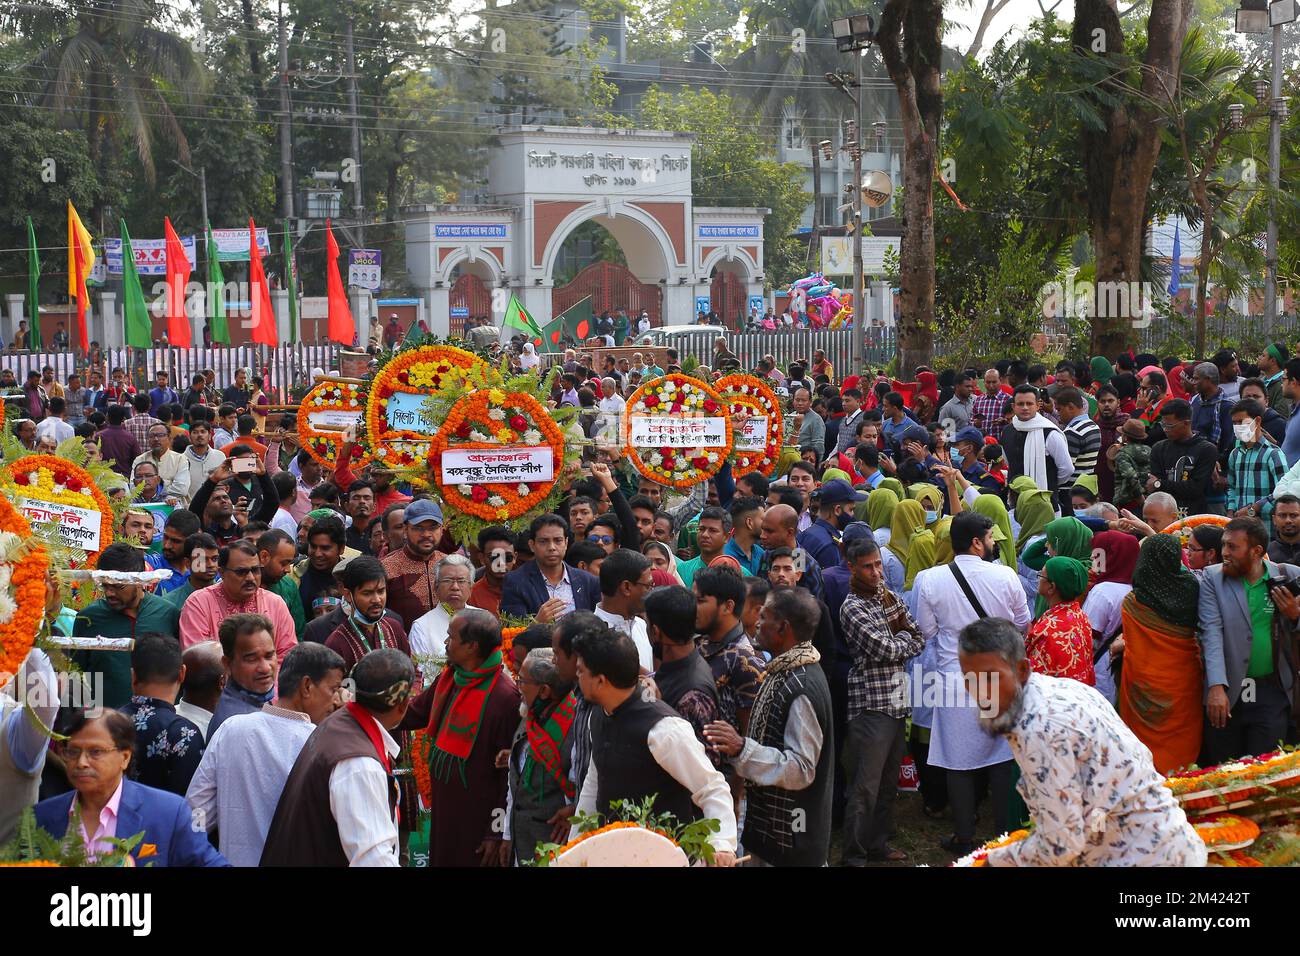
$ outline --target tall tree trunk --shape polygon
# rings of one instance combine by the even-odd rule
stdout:
[[[250,70],[256,81],[259,88],[261,87],[262,74],[258,42],[259,32],[253,8],[252,0],[242,0],[242,14],[249,57]]]
[[[1087,179],[1089,216],[1096,266],[1096,295],[1093,308],[1092,353],[1112,356],[1126,349],[1134,339],[1134,319],[1140,315],[1140,297],[1123,294],[1107,295],[1101,290],[1138,287],[1145,231],[1147,198],[1161,143],[1161,123],[1157,109],[1140,105],[1165,98],[1178,84],[1181,54],[1193,0],[1152,0],[1141,79],[1141,98],[1125,92],[1117,81],[1107,93],[1124,99],[1113,107],[1095,102],[1107,122],[1104,130],[1086,130],[1081,137]],[[1076,0],[1072,39],[1077,56],[1096,56],[1118,62],[1125,49],[1119,14],[1109,0]],[[1120,306],[1113,310],[1105,308],[1107,304]],[[1126,314],[1098,314],[1113,311]]]
[[[887,0],[876,40],[899,99],[904,145],[903,172],[903,232],[900,254],[900,303],[898,373],[905,379],[913,376],[918,366],[932,364],[935,317],[935,246],[933,216],[933,183],[943,102],[940,71],[942,63],[942,0]]]

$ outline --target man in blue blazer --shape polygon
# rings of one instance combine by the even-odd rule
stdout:
[[[554,514],[544,514],[533,520],[529,533],[534,560],[507,574],[503,580],[500,610],[502,614],[518,617],[533,616],[541,623],[548,623],[573,610],[593,611],[600,598],[599,581],[594,575],[566,564],[564,558],[570,539],[569,527],[564,519]]]
[[[80,825],[90,843],[101,846],[99,837],[111,822],[113,839],[129,840],[142,833],[141,841],[129,852],[138,865],[196,867],[230,866],[228,862],[207,840],[205,828],[195,824],[189,805],[182,796],[145,786],[123,777],[133,755],[135,735],[132,719],[117,711],[108,711],[92,718],[83,713],[73,717],[64,754],[73,791],[37,803],[33,811],[37,825],[55,838],[62,840],[71,824]],[[86,825],[86,816],[98,821],[92,833]]]
[[[1290,564],[1275,564],[1264,558],[1269,536],[1261,520],[1251,517],[1234,518],[1225,528],[1222,544],[1222,564],[1206,568],[1202,574],[1199,596],[1200,638],[1205,669],[1206,723],[1202,757],[1215,764],[1244,755],[1257,755],[1274,750],[1291,729],[1296,663],[1294,659],[1295,633],[1300,615],[1300,599],[1275,582],[1295,582],[1300,576],[1300,568]]]

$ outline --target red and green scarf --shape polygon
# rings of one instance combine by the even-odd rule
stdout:
[[[534,796],[541,798],[541,785],[534,782],[540,766],[558,783],[566,798],[572,799],[575,794],[574,785],[564,773],[560,747],[574,719],[576,710],[576,696],[571,692],[552,710],[544,722],[539,721],[534,713],[530,710],[526,719],[526,734],[529,746],[520,778],[525,790]]]
[[[484,661],[480,670],[468,670],[453,664],[445,668],[439,675],[435,685],[429,725],[426,732],[433,741],[429,751],[430,773],[443,782],[449,782],[453,767],[458,769],[462,784],[468,788],[465,765],[471,753],[490,694],[502,670],[502,656],[499,649]]]

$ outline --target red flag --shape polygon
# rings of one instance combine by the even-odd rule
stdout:
[[[340,251],[332,232],[330,221],[328,218],[326,224],[327,247],[328,338],[345,346],[352,346],[355,336],[355,325],[337,263]]]
[[[185,287],[191,272],[191,267],[183,245],[174,230],[169,218],[165,217],[164,224],[165,230],[166,276],[167,289],[166,296],[167,332],[169,345],[186,349],[192,345],[192,334],[190,321],[185,308]]]
[[[254,220],[250,217],[250,266],[252,342],[274,347],[278,345],[276,321],[271,302],[270,292],[257,242],[257,232]]]

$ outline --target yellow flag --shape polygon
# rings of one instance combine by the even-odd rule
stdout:
[[[94,260],[91,235],[82,223],[70,200],[67,204],[68,220],[68,262],[69,296],[75,299],[85,298],[84,282],[90,275]]]

